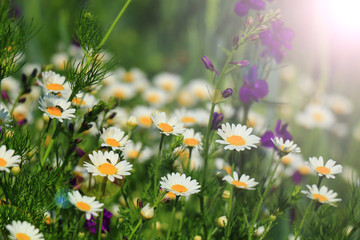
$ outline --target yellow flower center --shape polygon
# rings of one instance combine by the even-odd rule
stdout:
[[[314,120],[319,123],[323,122],[324,121],[324,117],[323,114],[319,113],[314,113],[313,116]]]
[[[140,124],[144,126],[149,127],[152,125],[152,121],[150,117],[146,116],[143,116],[139,118],[139,120]]]
[[[125,98],[125,94],[123,90],[124,89],[117,89],[116,91],[115,89],[114,96],[119,99],[124,99]]]
[[[298,171],[303,175],[308,175],[310,172],[310,170],[308,166],[303,166],[299,167]]]
[[[184,145],[185,144],[192,147],[193,146],[197,146],[199,143],[199,141],[194,138],[186,138],[188,139],[184,139],[183,143],[184,141]]]
[[[50,106],[52,107],[47,107],[46,109],[48,113],[54,116],[61,116],[62,114],[62,113],[61,109],[55,106],[56,107]]]
[[[107,144],[113,147],[120,147],[120,145],[119,141],[116,140],[112,138],[108,138],[105,140],[106,144]]]
[[[196,122],[195,118],[187,116],[185,118],[184,116],[181,120],[182,122],[186,124],[187,123],[191,123],[191,124]]]
[[[317,166],[316,171],[317,171],[322,174],[330,174],[330,169],[322,166],[318,167]]]
[[[256,121],[253,119],[248,119],[247,122],[247,126],[250,127],[254,128],[256,125]]]
[[[160,97],[159,96],[155,94],[152,94],[147,97],[148,102],[152,103],[155,104],[153,103],[158,103],[160,99]]]
[[[169,192],[165,195],[171,199],[175,199],[176,197],[176,196],[173,192]]]
[[[133,73],[127,72],[126,72],[123,77],[123,80],[126,82],[133,82],[134,78],[132,74]]]
[[[195,94],[198,98],[203,99],[206,97],[206,93],[202,90],[201,89],[197,89],[196,91],[195,89]]]
[[[31,239],[27,234],[23,233],[17,233],[15,236],[17,240],[31,240]]]
[[[76,203],[76,205],[80,210],[85,211],[90,211],[91,209],[90,205],[84,202],[80,201]]]
[[[175,191],[180,193],[187,192],[188,189],[184,186],[179,184],[176,184],[172,186],[171,189]]]
[[[164,90],[169,91],[173,90],[174,87],[172,83],[168,82],[165,82],[165,84],[164,82],[162,86]]]
[[[246,143],[246,142],[241,136],[235,135],[233,135],[229,137],[226,140],[229,144],[237,146],[245,145]]]
[[[226,166],[223,168],[226,172],[226,173],[230,175],[232,171],[232,167],[230,166]]]
[[[291,160],[292,159],[288,156],[283,156],[281,160],[283,163],[287,165],[290,164]]]
[[[0,167],[3,167],[7,165],[7,163],[5,159],[1,158],[0,159]]]
[[[97,168],[98,171],[103,174],[108,175],[114,175],[118,171],[116,167],[113,165],[109,163],[104,163],[100,165]]]
[[[319,201],[320,202],[325,202],[329,200],[324,196],[319,194],[318,194],[313,194],[314,199]]]
[[[46,86],[48,90],[56,91],[60,91],[64,90],[64,87],[60,84],[55,83],[51,83]]]
[[[139,153],[139,152],[135,150],[134,150],[132,151],[127,155],[131,158],[134,159],[137,157],[138,157]]]
[[[244,182],[239,181],[235,180],[231,182],[233,183],[232,184],[236,186],[237,187],[241,187],[246,188],[247,186],[248,185]]]
[[[21,113],[14,113],[13,116],[16,121],[21,121],[25,119],[26,118],[25,114]]]
[[[75,97],[72,101],[74,104],[79,105],[85,105],[85,101],[81,100],[83,99],[77,98]]]
[[[162,123],[158,124],[158,127],[164,132],[168,133],[173,131],[173,127],[166,123]]]

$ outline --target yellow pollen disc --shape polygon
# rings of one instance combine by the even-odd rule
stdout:
[[[325,202],[329,200],[324,196],[319,194],[318,194],[313,194],[314,199],[320,201],[321,202]]]
[[[6,166],[7,163],[5,159],[1,158],[0,159],[0,167],[2,167]]]
[[[172,84],[168,82],[166,84],[165,82],[162,86],[164,90],[169,91],[173,90],[174,87],[173,84]]]
[[[17,240],[31,240],[31,239],[27,234],[23,233],[17,233],[15,236]]]
[[[247,122],[247,126],[250,127],[254,128],[256,125],[256,121],[252,119],[248,119]]]
[[[207,96],[206,95],[204,91],[198,89],[198,90],[195,91],[195,94],[198,98],[203,99]]]
[[[87,211],[91,210],[91,209],[90,205],[84,202],[80,201],[81,202],[77,202],[76,205],[79,209],[83,211]]]
[[[238,146],[245,145],[246,143],[246,142],[241,136],[235,135],[233,135],[229,137],[225,140],[232,145]]]
[[[322,174],[330,174],[330,169],[322,166],[318,167],[317,166],[316,171],[317,171]]]
[[[301,166],[298,170],[302,175],[307,175],[311,172],[310,171],[309,167],[305,166]]]
[[[247,184],[243,182],[234,180],[233,182],[232,180],[232,184],[236,186],[237,187],[241,187],[246,188],[247,186]]]
[[[228,173],[226,174],[231,174],[232,170],[232,167],[230,166],[225,166],[223,169]]]
[[[25,114],[21,113],[14,113],[13,116],[16,121],[21,121],[25,119],[26,118]]]
[[[119,99],[124,99],[125,97],[124,91],[121,89],[117,89],[114,94],[115,97]]]
[[[334,104],[332,107],[333,111],[338,114],[344,114],[344,109],[342,105],[340,104]]]
[[[180,120],[184,123],[195,123],[196,122],[195,118],[191,117],[184,117]]]
[[[97,168],[98,171],[103,174],[108,175],[114,175],[118,171],[116,167],[113,165],[109,163],[104,163],[100,165]]]
[[[48,90],[59,91],[64,90],[64,88],[61,84],[51,83],[46,86]]]
[[[139,152],[135,150],[133,151],[132,151],[128,154],[130,158],[135,159],[139,154]]]
[[[187,192],[187,188],[185,186],[178,184],[176,184],[172,186],[171,189],[175,191],[180,193]]]
[[[149,95],[147,99],[149,101],[147,102],[154,103],[158,103],[160,99],[158,95],[154,94],[150,94],[152,95]]]
[[[77,98],[75,97],[72,101],[74,104],[79,105],[85,105],[85,102],[79,98]]]
[[[291,160],[291,158],[287,156],[283,156],[285,157],[282,157],[281,161],[285,164],[287,165],[290,164]]]
[[[314,113],[313,116],[314,120],[319,123],[323,122],[324,121],[324,117],[323,114],[319,113]]]
[[[194,138],[186,138],[188,139],[184,139],[183,143],[184,141],[184,145],[185,144],[189,146],[197,146],[199,143],[199,141]]]
[[[150,127],[152,125],[152,121],[150,117],[146,116],[143,116],[139,118],[139,122],[144,126]]]
[[[173,192],[169,192],[165,195],[171,199],[175,199],[176,197],[176,196]]]
[[[162,123],[158,124],[158,127],[164,132],[168,133],[173,131],[173,127],[166,123]]]
[[[113,147],[120,147],[120,145],[119,141],[116,140],[112,138],[108,138],[105,140],[106,144],[107,144]]]
[[[54,116],[61,116],[62,114],[62,112],[59,108],[55,107],[50,106],[52,107],[47,107],[46,109],[48,113]]]
[[[124,74],[123,79],[125,82],[133,82],[134,78],[132,74],[129,72],[128,72]]]

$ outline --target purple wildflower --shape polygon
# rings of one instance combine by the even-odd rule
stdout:
[[[2,99],[8,101],[10,104],[11,102],[8,94],[4,89],[3,91],[2,89],[1,94]]]
[[[222,122],[223,118],[223,114],[215,112],[214,112],[211,125],[211,129],[216,130],[220,127],[220,123]]]
[[[109,232],[110,230],[110,221],[113,214],[109,211],[105,209],[104,208],[103,220],[102,229],[102,233]],[[90,220],[86,220],[84,226],[85,229],[91,231],[91,234],[96,234],[98,229],[98,227],[96,224],[97,221],[96,220],[92,215]],[[99,221],[97,222],[100,222],[100,217],[99,215]]]
[[[210,71],[214,71],[216,74],[220,75],[220,74],[215,68],[213,64],[209,58],[205,56],[204,56],[201,58],[206,68],[210,70]]]
[[[236,3],[234,9],[235,13],[239,16],[242,17],[246,15],[250,9],[257,10],[255,11],[265,10],[265,2],[262,0],[241,0]]]
[[[264,98],[268,93],[268,85],[266,81],[262,79],[258,79],[257,69],[257,65],[253,65],[248,74],[244,76],[244,83],[242,87],[240,88],[239,93],[240,99],[245,103],[250,103],[251,101],[255,101],[257,102],[260,98]]]
[[[292,140],[292,137],[290,133],[288,132],[287,128],[288,124],[282,124],[281,120],[278,120],[274,132],[270,131],[265,132],[261,137],[261,138],[260,142],[262,146],[269,148],[274,148],[275,150],[275,147],[271,139],[275,138],[276,137],[283,138],[285,142],[285,140]]]
[[[232,96],[233,92],[234,91],[230,88],[226,88],[228,89],[225,89],[222,93],[223,98],[227,98],[231,96]]]
[[[278,20],[271,24],[271,28],[264,31],[259,34],[261,41],[262,45],[265,46],[265,50],[261,54],[262,57],[269,56],[274,58],[277,62],[277,63],[281,62],[285,54],[285,49],[291,50],[291,44],[292,40],[295,36],[295,33],[289,28],[285,28],[283,22]]]
[[[296,170],[292,176],[292,179],[295,184],[298,185],[299,185],[302,179],[302,176],[300,172],[297,171]]]

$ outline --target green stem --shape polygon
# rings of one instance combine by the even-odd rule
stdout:
[[[55,138],[57,135],[59,131],[61,124],[61,122],[58,122],[56,126],[56,128],[53,134],[50,142],[43,157],[41,159],[41,167],[44,166],[46,160],[49,155],[51,150],[54,143]],[[64,162],[63,164],[65,164]]]
[[[271,175],[267,186],[263,194],[260,198],[260,200],[257,207],[256,212],[253,219],[248,232],[248,240],[251,240],[253,234],[255,222],[256,222],[262,205],[264,200],[266,197],[272,186],[272,183],[274,175],[281,161],[282,156],[280,155],[278,159],[275,167]]]
[[[100,240],[101,239],[101,235],[103,222],[103,219],[104,209],[101,213],[99,226],[98,233],[98,238],[96,239]]]
[[[310,211],[311,208],[313,204],[313,202],[312,200],[308,207],[302,220],[300,226],[299,230],[297,231],[295,236],[294,240],[297,240],[298,237],[301,232],[303,225],[307,216]]]
[[[106,34],[99,45],[99,48],[101,48],[108,38],[113,30],[115,26],[127,8],[128,6],[131,2],[131,0],[127,0],[127,1],[123,7],[120,11],[110,27]]]
[[[129,240],[131,240],[133,236],[137,230],[140,226],[142,222],[142,218],[141,217],[138,223],[134,229],[133,229],[129,238]]]
[[[191,159],[193,147],[188,147],[189,151],[189,157],[187,167],[187,173],[190,174],[191,170]]]
[[[166,239],[168,239],[166,240],[170,239],[171,232],[172,228],[172,224],[176,209],[176,205],[177,205],[179,198],[179,196],[177,196],[174,204],[173,207],[171,215],[170,220],[169,226]]]
[[[103,179],[102,186],[101,185],[102,199],[103,199],[105,195],[106,191],[107,178],[106,175]]]
[[[233,186],[231,186],[230,193],[229,204],[227,216],[228,216],[228,222],[226,228],[225,235],[225,239],[230,239],[231,230],[230,225],[230,220],[232,207],[233,191]]]

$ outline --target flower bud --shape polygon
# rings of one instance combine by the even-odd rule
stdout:
[[[250,39],[253,40],[257,40],[259,37],[259,35],[257,34],[255,34],[251,36]]]
[[[230,191],[229,190],[225,190],[222,195],[222,198],[225,199],[229,199],[230,197]]]
[[[223,118],[223,114],[215,112],[214,112],[211,125],[211,129],[216,130],[220,127],[220,123],[222,122]]]
[[[154,215],[154,208],[150,207],[150,205],[148,202],[141,210],[141,215],[144,219],[149,220],[147,219],[152,219]]]
[[[132,115],[132,117],[131,115],[126,123],[127,126],[130,131],[134,130],[138,125],[138,122],[135,116]]]
[[[204,56],[201,58],[206,68],[210,70],[211,71],[213,71],[219,75],[221,74],[217,71],[209,58],[205,56]]]
[[[254,19],[253,21],[253,17],[250,16],[249,18],[248,16],[247,23],[246,22],[247,26],[250,26],[248,27],[252,26]]]
[[[257,228],[257,230],[256,228],[254,232],[257,237],[259,237],[263,234],[265,229],[264,226],[261,226]]]
[[[13,175],[17,175],[20,171],[21,170],[19,166],[14,166],[13,168],[12,166],[11,172]]]
[[[223,228],[227,226],[227,224],[228,220],[226,216],[222,216],[218,218],[217,221],[218,225]]]
[[[239,35],[236,35],[234,36],[232,42],[233,40],[233,45],[235,49],[237,49],[239,45],[238,46],[239,39]]]
[[[264,31],[269,28],[265,25],[262,25],[257,28],[259,29],[257,30]]]
[[[193,240],[202,240],[202,237],[200,235],[196,235]]]
[[[222,92],[222,94],[223,98],[227,98],[231,96],[233,94],[233,90],[230,88],[228,88]]]
[[[258,15],[258,23],[262,23],[264,19],[264,15],[260,15],[259,17]]]

